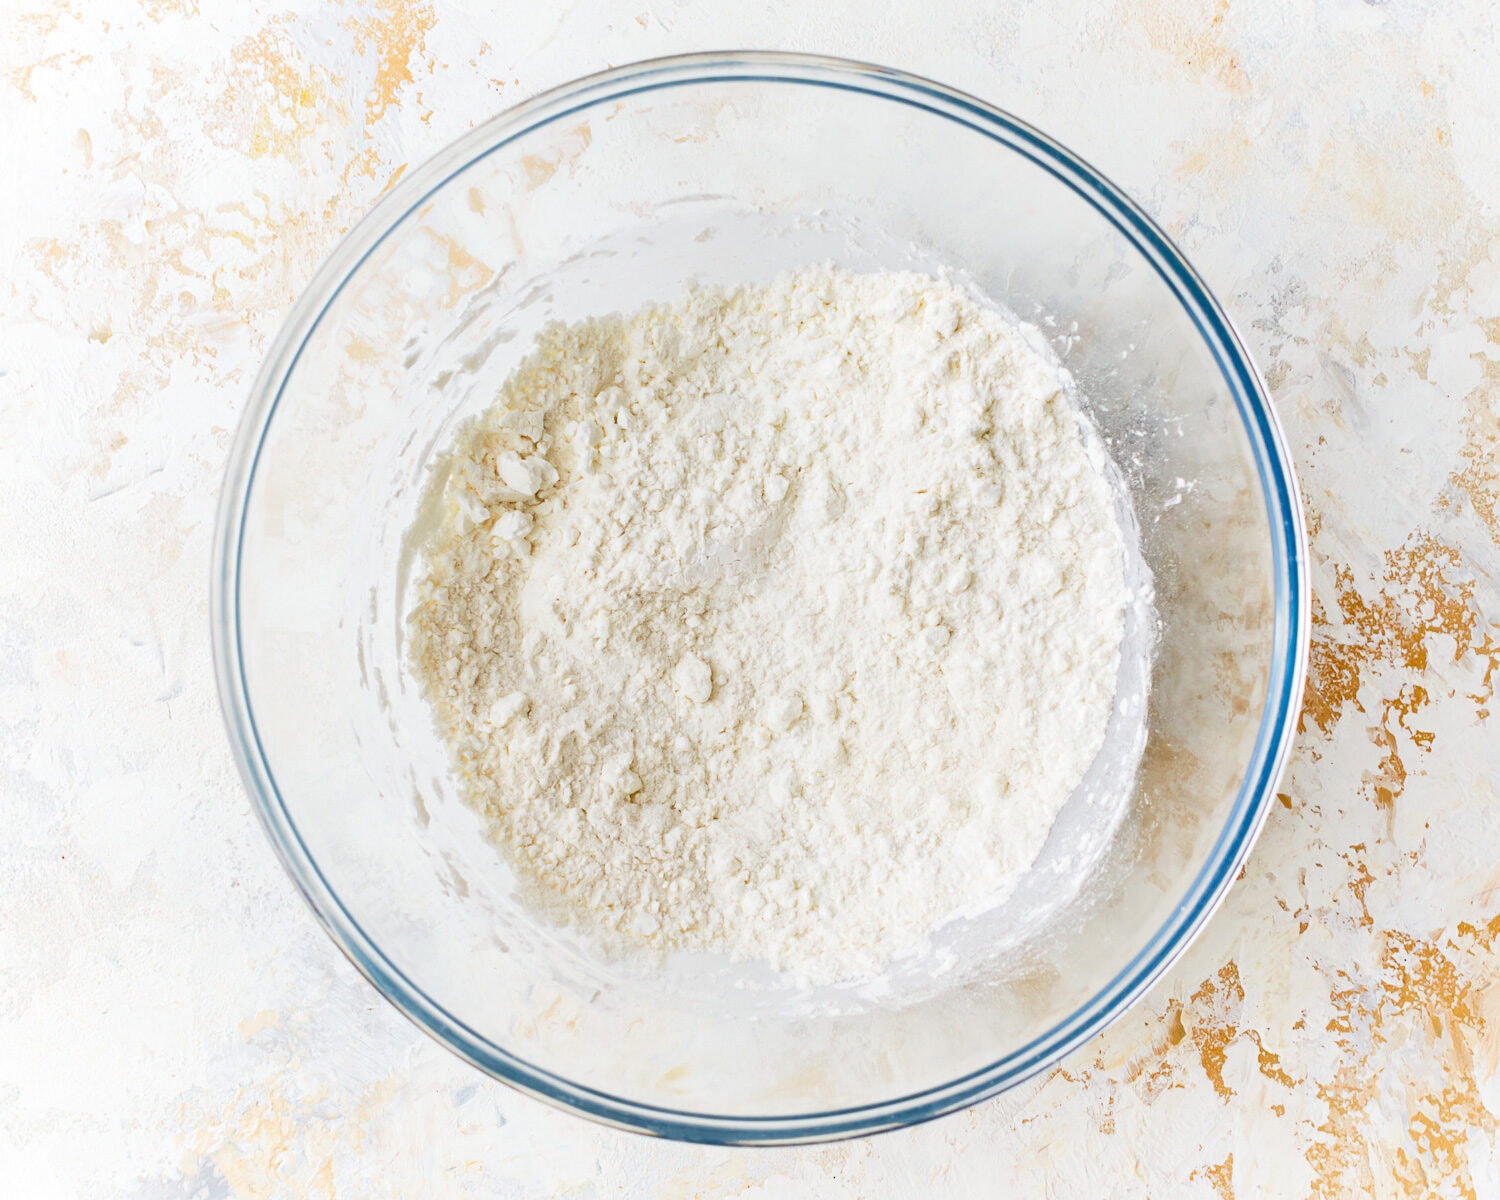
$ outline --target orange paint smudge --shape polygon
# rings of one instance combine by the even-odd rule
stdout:
[[[1395,1182],[1411,1195],[1475,1195],[1467,1145],[1476,1132],[1482,1144],[1493,1139],[1498,1121],[1482,1102],[1464,1029],[1482,1032],[1485,1024],[1475,1000],[1478,990],[1494,981],[1493,944],[1500,935],[1500,915],[1481,926],[1460,922],[1451,936],[1439,942],[1388,930],[1375,991],[1352,988],[1332,991],[1330,999],[1341,1018],[1329,1026],[1345,1059],[1333,1077],[1316,1089],[1328,1112],[1305,1156],[1315,1175],[1311,1195],[1324,1199],[1377,1192],[1375,1166],[1370,1150],[1370,1127],[1380,1116],[1369,1111],[1380,1102],[1388,1045],[1425,1041],[1439,1049],[1446,1085],[1438,1092],[1426,1091],[1408,1099],[1408,1144],[1394,1148],[1389,1168]],[[1354,1036],[1356,1025],[1367,1032],[1364,1038]]]
[[[1401,547],[1384,553],[1384,570],[1378,592],[1371,598],[1361,594],[1350,568],[1336,563],[1333,568],[1337,622],[1321,602],[1314,603],[1308,686],[1300,726],[1329,736],[1347,710],[1365,711],[1359,697],[1364,671],[1379,663],[1419,673],[1429,669],[1429,638],[1442,635],[1454,641],[1454,661],[1475,650],[1479,616],[1474,600],[1475,583],[1458,551],[1426,534],[1415,534]],[[1414,683],[1384,702],[1379,724],[1372,732],[1372,738],[1385,752],[1378,770],[1366,783],[1377,802],[1389,806],[1404,788],[1406,771],[1397,752],[1393,720],[1424,750],[1432,747],[1433,733],[1411,727],[1408,720],[1429,703],[1427,689]]]
[[[1381,807],[1389,809],[1404,791],[1407,778],[1407,769],[1399,753],[1396,729],[1392,729],[1392,718],[1421,750],[1430,750],[1435,737],[1434,732],[1411,728],[1406,720],[1428,704],[1430,697],[1427,690],[1419,685],[1404,685],[1397,696],[1384,702],[1380,723],[1370,730],[1371,740],[1384,751],[1375,771],[1365,775],[1364,790]]]
[[[1132,1061],[1125,1074],[1124,1081],[1137,1087],[1148,1101],[1170,1086],[1175,1070],[1175,1060],[1183,1054],[1194,1056],[1220,1100],[1229,1102],[1236,1094],[1224,1076],[1230,1047],[1242,1041],[1255,1046],[1258,1072],[1267,1080],[1292,1089],[1300,1083],[1287,1072],[1278,1053],[1266,1046],[1259,1030],[1242,1027],[1245,992],[1237,963],[1229,961],[1214,975],[1204,980],[1185,1003],[1172,1000],[1162,1018],[1162,1030],[1145,1053]]]
[[[1141,28],[1152,47],[1172,57],[1193,73],[1216,81],[1227,90],[1234,93],[1247,93],[1251,87],[1250,80],[1233,50],[1224,44],[1224,20],[1229,11],[1229,0],[1211,0],[1197,5],[1198,12],[1185,12],[1182,5],[1153,3],[1148,0],[1137,0],[1122,9],[1121,17]]]
[[[592,144],[592,128],[585,121],[562,136],[558,145],[543,154],[527,154],[520,159],[528,191],[546,184],[562,167],[571,165]]]
[[[1462,423],[1466,440],[1459,452],[1464,465],[1451,474],[1450,483],[1466,498],[1471,509],[1487,530],[1493,542],[1500,546],[1500,363],[1483,354],[1473,356],[1481,365],[1483,376],[1480,384],[1466,395]],[[1500,345],[1500,321],[1481,321],[1481,326],[1492,344]]]
[[[1387,932],[1387,947],[1381,962],[1381,987],[1387,1001],[1400,1012],[1420,1011],[1440,1019],[1444,1014],[1451,1020],[1472,1026],[1480,1021],[1471,1003],[1470,984],[1437,944],[1419,940],[1398,931]]]
[[[1233,1156],[1231,1152],[1222,1162],[1204,1169],[1204,1174],[1220,1200],[1234,1200],[1233,1181]]]
[[[373,48],[377,56],[375,77],[366,101],[365,125],[367,129],[382,118],[397,99],[402,88],[413,81],[412,58],[425,47],[426,36],[436,24],[436,15],[430,3],[414,3],[410,0],[376,0],[376,16],[348,21],[345,26],[354,33],[356,50],[362,54]]]
[[[1218,1095],[1226,1101],[1235,1094],[1223,1078],[1228,1046],[1238,1035],[1238,1028],[1229,1020],[1227,1010],[1232,1008],[1235,1017],[1245,997],[1237,966],[1232,960],[1221,969],[1216,979],[1205,980],[1191,996],[1191,1001],[1202,1010],[1218,1009],[1225,1019],[1218,1021],[1203,1020],[1192,1031],[1204,1072]]]
[[[404,174],[407,167],[407,163],[402,163],[394,170],[381,188],[382,195],[391,190]]]

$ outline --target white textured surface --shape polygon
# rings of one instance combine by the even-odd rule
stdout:
[[[1500,741],[1490,717],[1500,653],[1500,86],[1488,3],[954,1],[935,20],[913,3],[420,3],[9,2],[0,44],[0,799],[0,1171],[8,1195],[167,1198],[439,1196],[888,1197],[915,1195],[1479,1196],[1500,1194],[1500,946]],[[969,89],[1036,121],[1119,180],[1177,236],[1246,329],[1286,421],[1310,509],[1318,621],[1305,730],[1284,794],[1242,879],[1209,930],[1138,1010],[1047,1077],[974,1111],[905,1133],[827,1148],[753,1153],[671,1146],[601,1130],[522,1098],[466,1069],[404,1023],[340,960],[273,861],[231,767],[214,700],[206,624],[207,548],[223,453],[265,341],[331,241],[404,169],[492,111],[590,69],[664,52],[738,44],[810,49],[892,62]]]

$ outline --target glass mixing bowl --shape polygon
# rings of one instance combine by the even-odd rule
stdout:
[[[1288,457],[1262,383],[1221,307],[1166,236],[1110,182],[1032,127],[963,94],[895,71],[811,56],[735,53],[651,61],[579,80],[489,121],[401,180],[325,262],[274,341],[233,445],[219,517],[212,612],[218,684],[235,753],[270,840],[334,941],[393,1004],[457,1055],[521,1090],[623,1128],[701,1141],[776,1144],[866,1134],[932,1118],[996,1094],[1054,1063],[1122,1013],[1190,942],[1246,859],[1288,752],[1302,686],[1308,617],[1301,515]],[[738,284],[818,260],[859,268],[951,269],[1043,331],[1069,371],[1127,489],[1156,603],[1138,685],[1119,689],[1145,731],[1144,752],[1112,768],[1124,805],[1104,813],[1082,792],[1069,801],[1028,881],[1000,910],[945,930],[948,970],[901,973],[865,987],[796,988],[748,968],[680,956],[653,967],[606,961],[517,902],[512,871],[456,788],[427,710],[402,659],[403,615],[430,466],[462,422],[486,407],[541,325],[672,298],[690,279]]]

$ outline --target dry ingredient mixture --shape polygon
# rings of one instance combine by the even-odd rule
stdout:
[[[446,520],[430,545],[412,625],[414,662],[471,793],[523,877],[581,928],[770,962],[814,981],[870,974],[956,913],[1002,897],[1037,856],[1055,816],[1100,748],[1111,709],[1125,615],[1124,551],[1109,488],[1091,456],[1061,375],[1017,326],[950,283],[911,273],[857,274],[823,266],[792,272],[763,287],[692,290],[673,304],[547,329],[486,416],[467,427],[446,467]]]

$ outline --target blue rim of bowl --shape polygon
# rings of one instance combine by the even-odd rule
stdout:
[[[1110,180],[1029,124],[964,93],[897,70],[838,58],[777,52],[744,51],[696,54],[649,60],[594,74],[539,95],[478,126],[402,179],[334,249],[291,311],[265,359],[231,449],[216,522],[211,604],[215,666],[220,698],[234,754],[263,826],[283,864],[331,938],[362,974],[403,1014],[459,1057],[520,1091],[612,1126],[680,1140],[721,1144],[789,1144],[856,1137],[912,1125],[963,1109],[1023,1082],[1078,1048],[1128,1009],[1183,952],[1223,898],[1255,841],[1290,752],[1304,684],[1309,622],[1303,516],[1288,453],[1265,387],[1233,324],[1193,268],[1162,230]],[[1255,748],[1230,817],[1200,872],[1165,924],[1122,971],[1075,1012],[1036,1039],[988,1066],[934,1088],[869,1106],[771,1117],[717,1115],[639,1104],[560,1077],[505,1052],[449,1013],[388,959],[335,894],[306,847],[277,787],[256,728],[241,659],[238,588],[245,513],[264,437],[302,349],[352,274],[402,221],[448,181],[490,153],[542,127],[613,100],[666,88],[733,81],[825,87],[896,102],[955,122],[1020,154],[1067,186],[1110,222],[1154,268],[1198,327],[1235,399],[1259,474],[1273,541],[1275,614],[1270,681]]]

